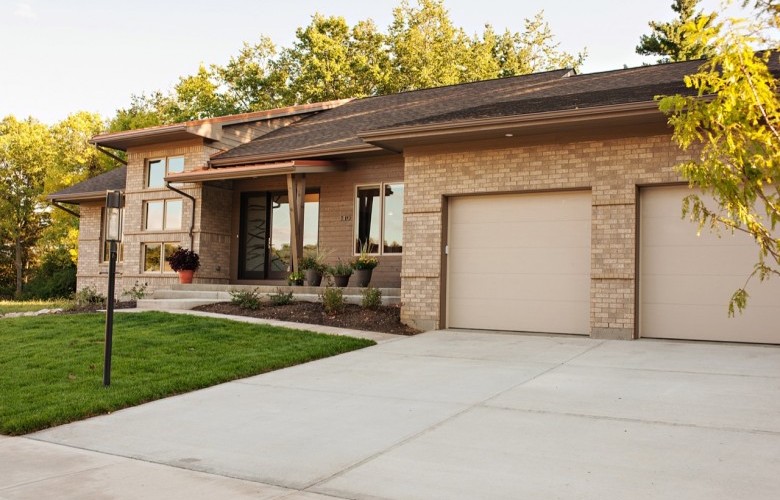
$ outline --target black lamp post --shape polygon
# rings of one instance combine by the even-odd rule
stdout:
[[[104,361],[103,384],[106,388],[110,385],[114,305],[117,252],[117,243],[121,240],[122,226],[122,208],[124,204],[124,197],[121,191],[107,191],[106,198],[106,212],[104,233],[106,239],[109,243],[109,262],[108,291],[106,315]]]

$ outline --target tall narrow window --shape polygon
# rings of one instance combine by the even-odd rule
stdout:
[[[356,193],[355,222],[355,253],[360,253],[364,251],[371,254],[401,254],[403,247],[403,219],[404,187],[403,183],[393,183],[358,187]]]
[[[147,160],[146,188],[160,188],[165,186],[164,177],[171,173],[178,173],[184,171],[184,156],[179,156],[175,157],[171,157]]]

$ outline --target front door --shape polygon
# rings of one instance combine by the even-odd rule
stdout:
[[[290,241],[291,229],[288,197],[286,192],[246,192],[241,194],[241,216],[239,240],[239,259],[238,280],[286,280],[290,265]],[[304,250],[317,250],[318,239],[319,192],[307,191],[305,198],[304,217]]]

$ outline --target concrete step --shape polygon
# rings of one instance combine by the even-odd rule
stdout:
[[[231,296],[229,292],[225,291],[211,291],[189,290],[174,290],[162,289],[155,291],[152,297],[154,300],[167,299],[211,299],[215,301],[230,300]]]
[[[320,294],[324,291],[325,286],[314,287],[310,286],[269,285],[217,284],[174,284],[170,286],[170,290],[175,291],[219,291],[228,293],[233,290],[240,290],[244,291],[255,290],[259,293],[269,294],[276,293],[280,291],[284,293],[291,292],[295,294]],[[401,288],[378,288],[381,290],[383,297],[400,297]],[[360,296],[361,292],[364,288],[356,287],[343,287],[342,290],[345,296],[350,295]]]
[[[187,310],[192,309],[198,306],[216,303],[217,302],[225,302],[225,300],[209,299],[194,299],[179,298],[175,299],[142,299],[137,301],[136,305],[136,309],[165,311],[172,310]]]

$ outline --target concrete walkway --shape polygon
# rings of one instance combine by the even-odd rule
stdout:
[[[603,341],[575,337],[515,335],[468,332],[433,332],[383,343],[367,349],[174,397],[20,438],[0,440],[0,498],[133,497],[200,498],[231,497],[324,499],[329,498],[455,499],[577,498],[780,499],[780,347],[649,341]]]

